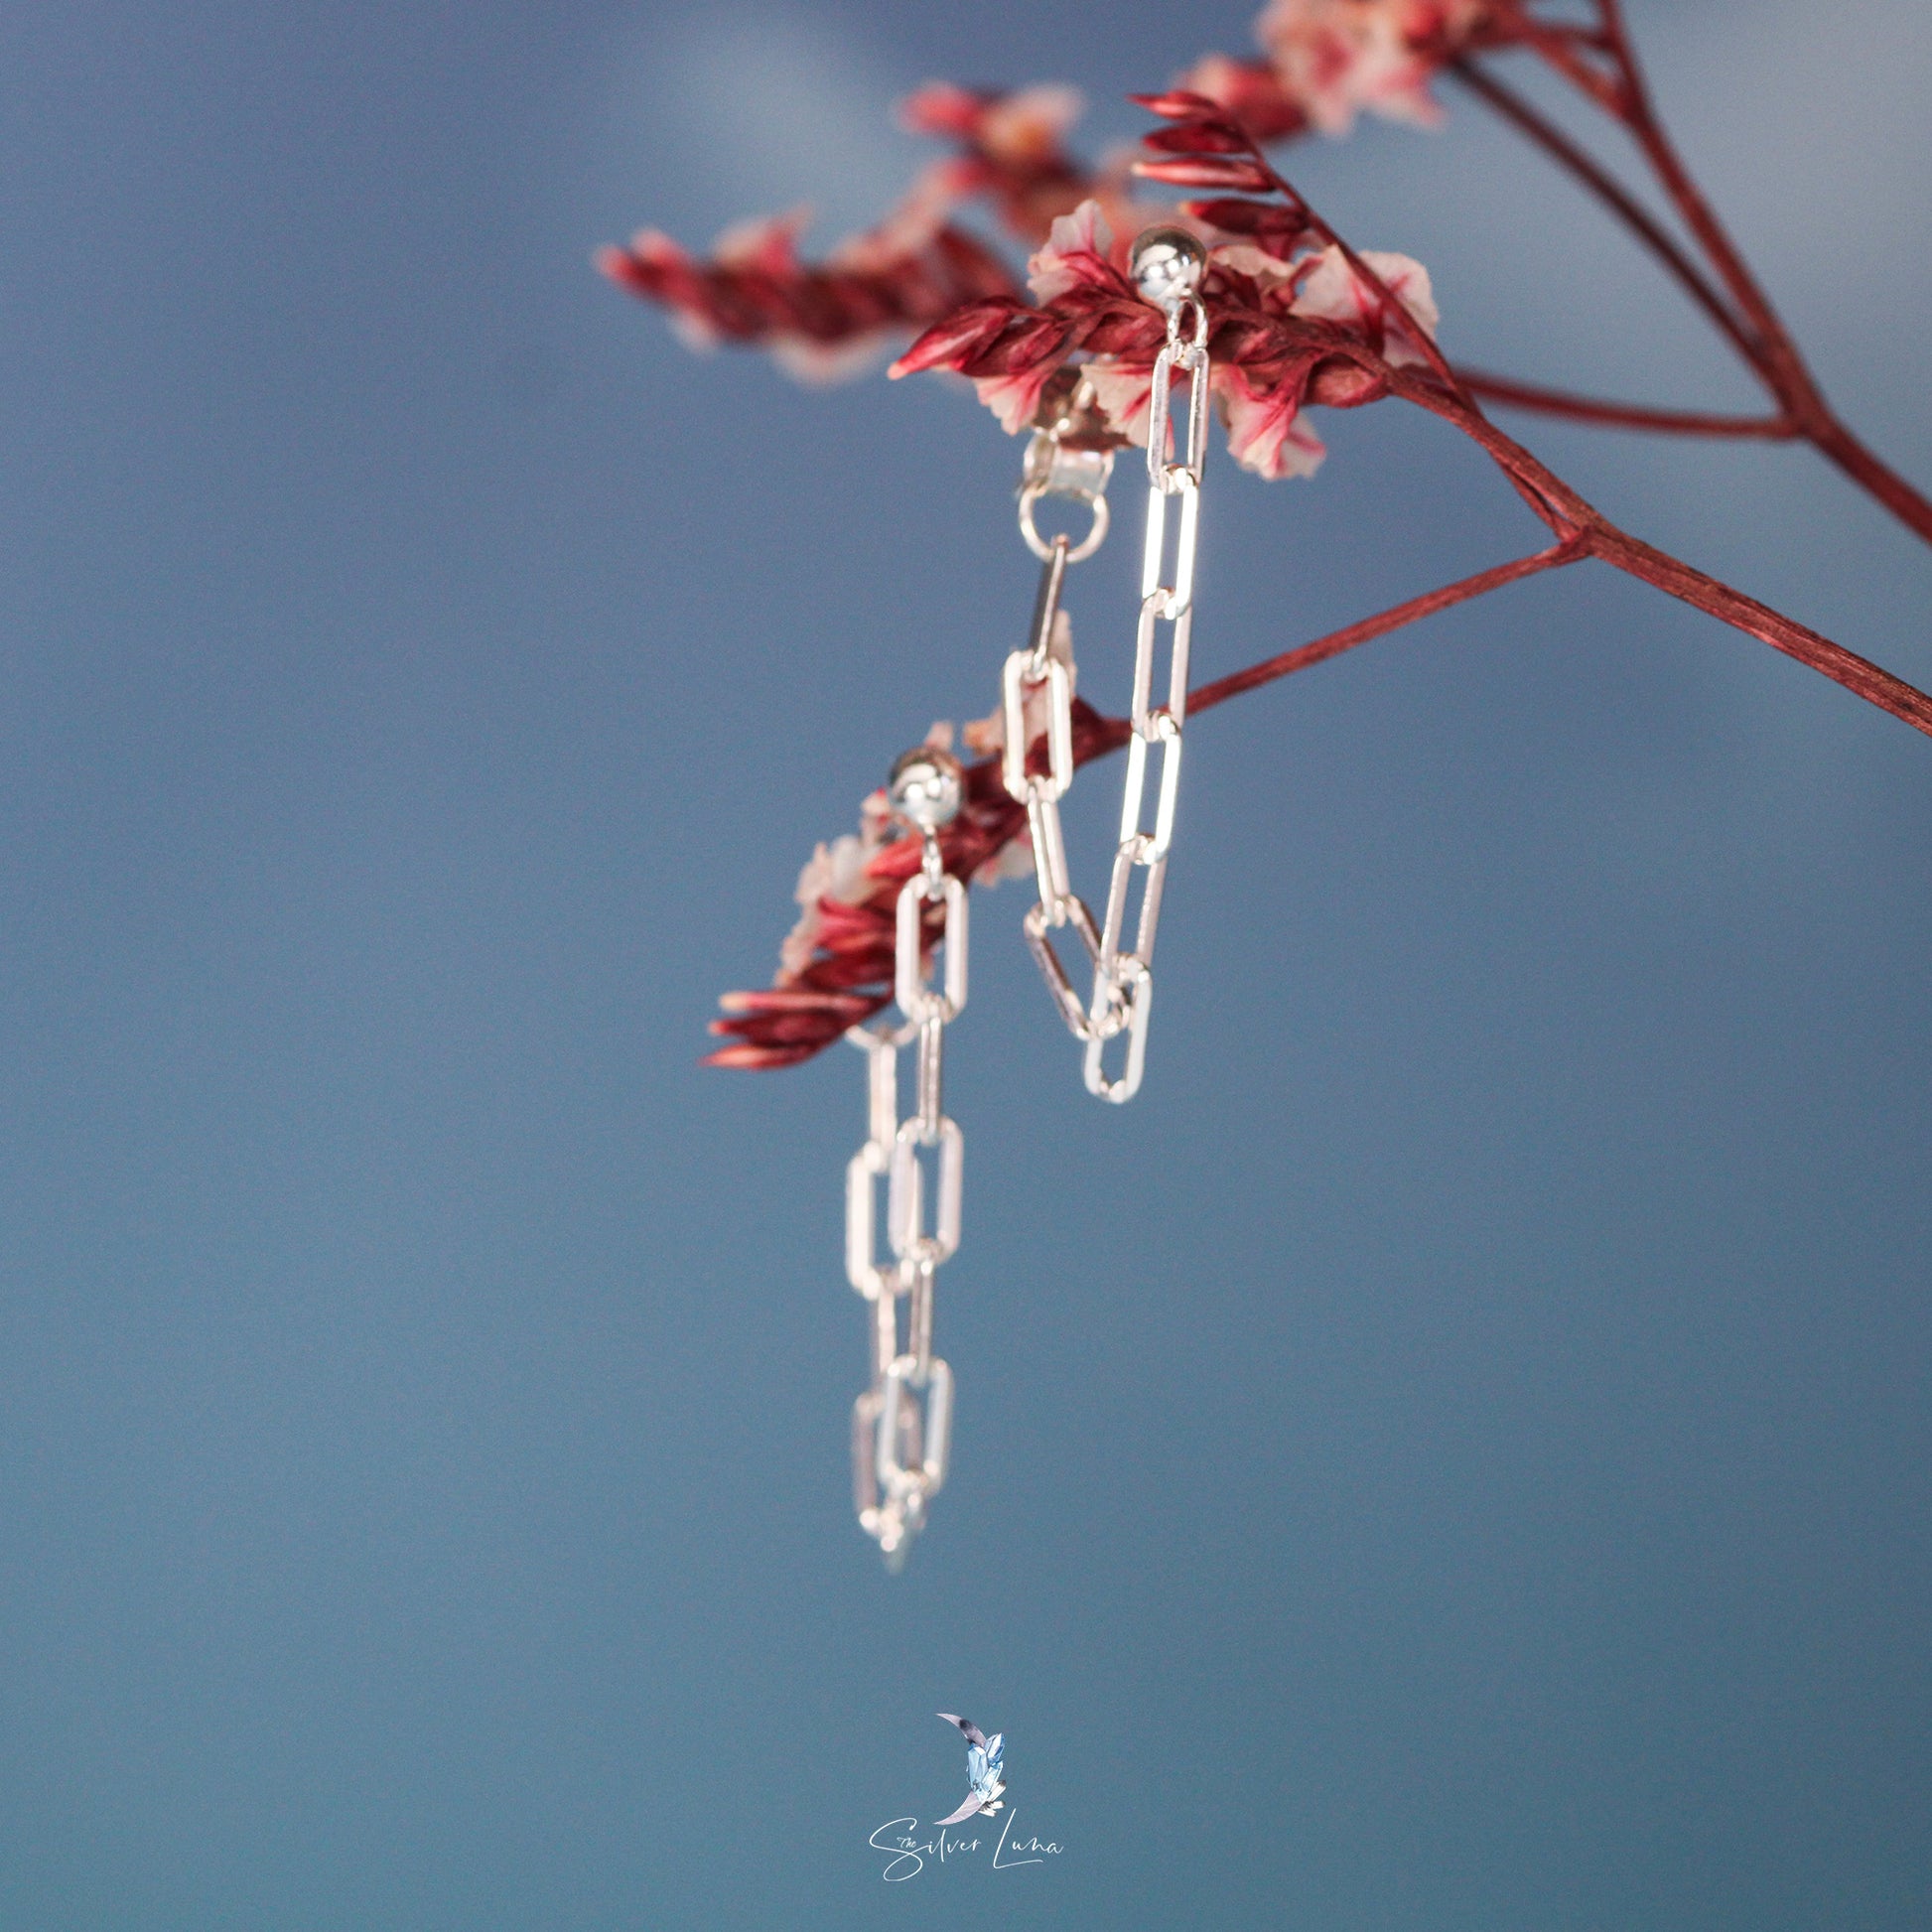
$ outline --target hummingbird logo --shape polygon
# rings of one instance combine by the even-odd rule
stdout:
[[[1003,1778],[1004,1733],[996,1733],[989,1739],[970,1719],[944,1713],[935,1715],[961,1731],[968,1745],[968,1775],[971,1788],[965,1801],[951,1816],[938,1822],[935,1830],[954,1825],[978,1813],[992,1814],[1004,1808],[1002,1795],[1006,1788]]]

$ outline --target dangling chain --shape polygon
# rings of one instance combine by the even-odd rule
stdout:
[[[1194,274],[1166,300],[1169,329],[1152,374],[1148,451],[1150,491],[1122,813],[1104,923],[1070,888],[1059,806],[1074,773],[1071,706],[1077,673],[1059,605],[1067,566],[1092,556],[1107,536],[1111,451],[1081,446],[1074,433],[1093,401],[1084,381],[1072,386],[1060,417],[1033,437],[1024,466],[1019,517],[1023,537],[1043,566],[1028,645],[1009,654],[1002,674],[1003,785],[1028,814],[1038,896],[1022,928],[1065,1024],[1084,1046],[1088,1090],[1116,1104],[1134,1096],[1144,1071],[1155,938],[1177,796],[1187,680],[1200,481],[1208,436],[1208,317],[1194,290],[1200,256],[1190,236],[1171,229],[1149,231],[1170,257],[1195,252]],[[947,1474],[953,1395],[952,1371],[932,1350],[935,1274],[959,1246],[964,1139],[942,1104],[944,1029],[967,1004],[967,886],[945,871],[936,831],[956,814],[963,796],[959,768],[947,754],[920,749],[897,760],[890,789],[895,812],[922,836],[922,861],[896,900],[895,993],[900,1021],[851,1028],[846,1037],[868,1054],[869,1135],[846,1169],[846,1265],[850,1285],[872,1305],[871,1382],[852,1412],[855,1501],[860,1523],[897,1572]],[[1081,542],[1039,536],[1034,509],[1047,495],[1085,504],[1093,520]],[[1093,990],[1084,1005],[1055,953],[1050,931],[1070,925],[1090,960]],[[1044,691],[1046,770],[1029,771],[1028,695]],[[897,1051],[917,1042],[916,1110],[898,1118]],[[942,905],[943,984],[935,990],[926,967],[926,908]],[[1187,378],[1186,426],[1171,462],[1171,386],[1177,375]],[[1171,624],[1167,703],[1152,703],[1158,627]],[[1163,759],[1153,829],[1143,826],[1148,757],[1157,746]],[[877,1260],[878,1182],[888,1180],[886,1223],[893,1261]],[[1146,874],[1132,949],[1122,946],[1136,871]],[[1168,502],[1180,499],[1171,583],[1166,581]],[[1126,1034],[1125,1067],[1111,1077],[1102,1062],[1109,1040]],[[935,1171],[930,1227],[925,1153]]]
[[[861,1524],[897,1571],[947,1471],[952,1401],[952,1371],[931,1349],[936,1270],[958,1249],[961,1220],[964,1137],[942,1108],[944,1029],[967,1005],[968,915],[965,884],[944,872],[934,827],[926,826],[921,866],[897,895],[896,928],[896,998],[902,1019],[897,1027],[854,1028],[846,1036],[868,1053],[869,1138],[847,1166],[846,1253],[848,1280],[873,1305],[872,1381],[855,1405],[853,1419],[855,1502]],[[943,989],[930,985],[922,958],[926,903],[943,905]],[[897,1114],[897,1050],[917,1041],[916,1110],[902,1121]],[[882,1267],[876,1259],[877,1180],[888,1180],[887,1224],[894,1261]],[[928,1232],[923,1151],[933,1153],[937,1199]],[[898,1310],[901,1300],[908,1306],[902,1345]]]
[[[1058,804],[1073,779],[1070,703],[1075,679],[1071,656],[1055,658],[1050,648],[1065,563],[1094,549],[1106,527],[1101,515],[1078,552],[1068,553],[1064,537],[1046,551],[1034,536],[1030,506],[1023,492],[1022,532],[1045,560],[1030,647],[1010,654],[1003,675],[1004,784],[1029,815],[1039,897],[1022,921],[1027,941],[1067,1027],[1085,1044],[1084,1077],[1089,1091],[1116,1104],[1132,1099],[1143,1077],[1161,896],[1175,815],[1186,696],[1200,482],[1206,447],[1208,404],[1207,316],[1199,299],[1187,294],[1170,308],[1167,340],[1152,372],[1148,449],[1150,489],[1122,815],[1104,921],[1098,930],[1087,904],[1070,891]],[[1047,772],[1028,773],[1025,693],[1044,683],[1048,700]],[[1094,970],[1091,997],[1084,1007],[1053,947],[1049,929],[1071,924]],[[1178,462],[1170,461],[1170,388],[1176,371],[1188,377],[1186,422]],[[1152,704],[1157,635],[1160,623],[1172,624],[1167,704]],[[1162,750],[1161,779],[1153,829],[1143,827],[1148,757],[1154,746]],[[1135,872],[1146,874],[1133,949],[1122,949]],[[1172,583],[1164,582],[1169,501],[1180,501]],[[1107,1042],[1126,1032],[1125,1067],[1111,1078],[1103,1065]],[[1183,336],[1183,321],[1191,311],[1192,336]]]

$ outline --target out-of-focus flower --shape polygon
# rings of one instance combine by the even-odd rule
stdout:
[[[1283,92],[1314,128],[1328,135],[1347,134],[1362,109],[1425,126],[1439,122],[1442,111],[1428,90],[1432,75],[1489,25],[1496,9],[1491,0],[1270,0],[1255,29]]]
[[[1311,120],[1300,100],[1287,89],[1272,64],[1265,62],[1243,62],[1213,52],[1205,56],[1173,82],[1176,88],[1196,93],[1224,108],[1259,144],[1285,140],[1306,132]]]
[[[721,341],[766,345],[790,371],[810,379],[830,379],[866,365],[908,333],[981,298],[1013,291],[1015,279],[987,245],[945,220],[947,204],[931,182],[921,182],[910,197],[874,228],[845,241],[819,266],[800,262],[795,244],[806,219],[802,211],[741,223],[720,237],[709,262],[696,259],[662,232],[642,229],[627,248],[606,247],[597,257],[598,266],[621,286],[667,308],[681,337],[694,345],[710,346]]]
[[[936,165],[923,177],[927,192],[942,196],[949,207],[980,196],[990,201],[1003,223],[1023,240],[1042,239],[1054,218],[1075,207],[1090,190],[1087,172],[1066,151],[1063,138],[1085,106],[1075,88],[1039,84],[1008,92],[973,91],[945,82],[930,82],[899,104],[898,119],[908,131],[951,139],[963,151]]]
[[[1018,279],[985,243],[951,219],[962,204],[988,202],[1006,228],[1034,246],[1047,241],[1055,221],[1089,201],[1096,202],[1117,232],[1131,234],[1160,212],[1135,201],[1129,150],[1112,155],[1092,170],[1066,153],[1062,137],[1082,107],[1072,88],[1039,85],[1008,93],[978,92],[935,81],[915,92],[899,108],[906,128],[954,141],[961,151],[925,169],[899,204],[877,225],[840,243],[820,264],[801,262],[796,247],[807,217],[803,211],[753,219],[725,231],[705,261],[653,228],[639,231],[628,247],[600,250],[597,264],[620,285],[666,308],[681,339],[700,348],[727,342],[760,345],[803,380],[826,381],[860,373],[889,345],[945,317],[970,318],[974,303],[1015,293]],[[1039,400],[1031,357],[984,392],[1011,429],[1027,422]]]

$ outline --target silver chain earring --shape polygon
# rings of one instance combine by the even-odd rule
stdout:
[[[1150,484],[1121,817],[1103,919],[1071,889],[1059,807],[1075,776],[1072,708],[1077,672],[1061,599],[1067,567],[1093,556],[1107,536],[1112,448],[1080,438],[1090,399],[1076,382],[1052,425],[1035,431],[1024,462],[1019,513],[1021,535],[1042,566],[1028,643],[1007,656],[1001,680],[1002,784],[1027,813],[1038,896],[1022,928],[1061,1019],[1082,1046],[1086,1087],[1109,1102],[1127,1102],[1142,1084],[1152,996],[1154,948],[1177,803],[1209,388],[1208,320],[1198,294],[1206,252],[1187,229],[1158,226],[1136,239],[1130,269],[1140,293],[1167,313],[1167,333],[1149,381],[1147,465]],[[872,1308],[871,1379],[853,1413],[854,1499],[860,1524],[897,1572],[948,1472],[953,1403],[953,1373],[932,1348],[936,1273],[960,1243],[964,1137],[942,1107],[944,1032],[966,1007],[968,976],[967,883],[945,871],[938,835],[964,803],[963,772],[949,752],[926,746],[896,761],[887,792],[893,813],[920,839],[920,863],[898,892],[895,933],[897,1019],[853,1028],[846,1036],[867,1054],[869,1134],[846,1170],[847,1280]],[[1039,536],[1035,509],[1047,497],[1084,505],[1092,519],[1080,541]],[[1092,985],[1084,1001],[1059,958],[1052,934],[1070,928],[1087,956]],[[914,1111],[898,1117],[897,1053],[917,1046]],[[1162,626],[1167,626],[1167,701],[1153,702]],[[884,1178],[890,1262],[878,1258],[878,1184]],[[1152,826],[1146,820],[1149,759],[1158,750],[1161,763]],[[1123,945],[1137,873],[1143,875],[1132,947]],[[1107,1071],[1108,1045],[1125,1035],[1119,1070]],[[1185,381],[1185,415],[1173,415],[1172,388]],[[1044,738],[1043,771],[1032,748]]]

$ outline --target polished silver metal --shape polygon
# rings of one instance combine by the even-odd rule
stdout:
[[[1109,509],[1105,494],[1113,464],[1113,452],[1066,444],[1062,434],[1071,424],[1070,416],[1054,427],[1035,431],[1024,459],[1019,503],[1019,522],[1023,538],[1035,556],[1046,562],[1065,538],[1042,538],[1036,527],[1035,509],[1043,498],[1053,497],[1082,504],[1090,510],[1090,526],[1084,537],[1065,551],[1064,562],[1078,563],[1092,556],[1106,539],[1109,526]]]
[[[1176,225],[1163,224],[1144,229],[1130,245],[1129,274],[1139,293],[1149,302],[1167,311],[1197,292],[1208,262],[1205,247],[1190,230]]]
[[[966,1007],[968,984],[968,897],[963,881],[943,874],[936,887],[929,871],[923,870],[906,881],[897,897],[896,913],[896,999],[906,1020],[921,1026],[935,1016],[949,1025]],[[922,943],[924,904],[934,897],[943,903],[943,992],[935,992],[927,982]]]
[[[1044,566],[1026,644],[1007,655],[1001,678],[1002,786],[1027,812],[1038,896],[1022,928],[1059,1015],[1082,1045],[1086,1086],[1112,1103],[1132,1098],[1144,1074],[1160,907],[1177,807],[1209,400],[1208,318],[1198,295],[1207,257],[1191,233],[1172,227],[1143,233],[1131,256],[1137,288],[1168,313],[1167,337],[1153,369],[1147,458],[1150,485],[1121,817],[1103,919],[1071,889],[1059,805],[1074,780],[1073,701],[1078,675],[1060,606],[1067,567],[1092,555],[1107,535],[1111,454],[1067,440],[1076,419],[1092,405],[1083,383],[1069,392],[1064,416],[1033,437],[1024,460],[1018,518],[1024,541]],[[847,1036],[868,1052],[868,1139],[847,1164],[846,1269],[849,1282],[870,1304],[870,1384],[853,1406],[854,1500],[860,1524],[897,1572],[948,1473],[953,1395],[952,1371],[932,1350],[937,1271],[959,1248],[963,1206],[964,1135],[943,1109],[944,1031],[965,1010],[968,988],[968,906],[965,881],[948,872],[938,834],[965,805],[964,775],[951,754],[926,745],[897,759],[888,784],[892,809],[920,839],[919,864],[896,897],[894,989],[899,1020],[851,1029]],[[1091,521],[1084,537],[1040,536],[1033,511],[1047,496],[1087,506]],[[1080,942],[1093,975],[1084,1001],[1056,953],[1052,934],[1068,928]],[[896,1054],[917,1042],[914,1107],[900,1118]],[[879,1180],[884,1177],[890,1264],[879,1259]],[[1151,824],[1146,823],[1149,762],[1157,748],[1162,761]],[[1028,768],[1035,737],[1044,738],[1044,771]],[[1175,421],[1172,390],[1184,377],[1185,418]],[[1166,674],[1157,677],[1166,627]]]
[[[1153,988],[1153,970],[1133,955],[1121,955],[1104,981],[1096,974],[1096,1015],[1103,997],[1108,1003],[1108,1018],[1104,1029],[1097,1017],[1091,1018],[1082,1072],[1089,1091],[1110,1102],[1125,1103],[1138,1091],[1145,1069],[1146,1039]],[[1109,1041],[1125,1033],[1127,1041],[1125,1065],[1119,1077],[1109,1076],[1104,1061]]]
[[[951,1372],[932,1352],[937,1270],[958,1248],[962,1217],[964,1146],[960,1129],[943,1111],[944,1030],[965,1008],[968,992],[968,904],[965,883],[947,872],[938,832],[956,817],[965,797],[961,768],[949,753],[927,745],[903,756],[895,765],[887,788],[894,813],[920,838],[919,868],[901,886],[896,902],[894,985],[899,1020],[851,1029],[847,1036],[868,1052],[868,1139],[847,1164],[847,1279],[871,1303],[870,1385],[854,1404],[853,1425],[855,1506],[862,1529],[877,1541],[890,1569],[897,1571],[945,1474],[951,1408]],[[901,1119],[897,1072],[897,1049],[916,1043],[915,1104]],[[887,1178],[886,1231],[895,1260],[883,1264],[878,1255],[878,1181]],[[928,930],[927,907],[940,907],[937,933]]]
[[[1170,494],[1176,488],[1175,475],[1186,474],[1198,485],[1205,457],[1208,418],[1207,395],[1211,371],[1206,351],[1207,324],[1205,308],[1197,301],[1190,300],[1179,305],[1170,316],[1169,338],[1156,362],[1150,388],[1150,419],[1147,457],[1151,483]],[[1176,371],[1188,377],[1187,424],[1179,462],[1171,461],[1172,385]],[[1191,314],[1194,323],[1191,339],[1183,340],[1179,329],[1182,316]]]
[[[945,1263],[957,1250],[961,1233],[963,1182],[963,1137],[956,1123],[942,1115],[930,1129],[915,1117],[902,1124],[896,1139],[889,1174],[889,1229],[894,1252],[903,1262]],[[927,1189],[919,1157],[920,1150],[937,1150],[936,1211],[930,1233],[924,1226]]]
[[[1049,656],[1041,669],[1035,669],[1034,652],[1022,648],[1009,654],[1002,677],[1003,723],[1003,780],[1010,794],[1025,804],[1036,797],[1056,802],[1071,785],[1073,773],[1071,719],[1072,678],[1066,663]],[[1030,778],[1025,768],[1030,748],[1025,711],[1028,686],[1046,688],[1048,707],[1048,775],[1043,779]]]
[[[1143,236],[1136,246],[1137,274],[1145,245],[1149,297],[1168,308],[1168,333],[1151,379],[1148,452],[1149,497],[1130,713],[1131,726],[1118,839],[1086,1016],[1084,1080],[1093,1094],[1115,1104],[1133,1098],[1144,1076],[1156,936],[1177,806],[1190,655],[1201,478],[1206,454],[1210,375],[1207,314],[1177,258],[1187,253],[1166,237]],[[1145,822],[1149,760],[1158,749],[1161,770],[1152,826]],[[1186,376],[1186,414],[1175,438],[1171,391],[1177,375]],[[1161,628],[1169,626],[1165,703],[1155,703]],[[1125,1035],[1124,1063],[1117,1073],[1107,1070],[1108,1042]],[[1125,945],[1136,875],[1140,877],[1140,904],[1131,950]],[[1170,500],[1178,498],[1170,563]]]
[[[923,1379],[930,1366],[937,1260],[923,1258],[912,1264],[908,1297],[908,1335],[906,1352],[912,1357],[919,1377]]]
[[[1086,1004],[1072,984],[1047,933],[1047,906],[1042,898],[1023,916],[1023,934],[1065,1024],[1079,1040],[1087,1040],[1090,1031]],[[1093,937],[1091,916],[1083,902],[1070,897],[1061,901],[1063,921],[1071,923],[1088,948],[1090,965],[1098,956],[1098,942]],[[1077,919],[1067,916],[1077,911]]]
[[[1030,625],[1030,679],[1036,682],[1044,674],[1046,665],[1054,653],[1065,571],[1071,559],[1067,539],[1062,536],[1054,539],[1045,557]],[[1070,665],[1070,655],[1061,660]]]
[[[1066,444],[1060,428],[1036,430],[1031,437],[1023,459],[1022,491],[1091,502],[1104,496],[1113,465],[1113,451]]]
[[[964,800],[963,769],[951,753],[932,746],[918,746],[897,758],[889,776],[888,794],[894,813],[923,834],[931,834],[955,819]]]
[[[1035,555],[1043,560],[1049,556],[1052,544],[1060,539],[1042,538],[1037,528],[1035,513],[1035,504],[1048,492],[1028,487],[1020,495],[1019,520],[1023,537]],[[1110,520],[1107,499],[1102,495],[1089,499],[1091,514],[1090,527],[1079,543],[1068,551],[1068,562],[1086,561],[1097,551],[1108,534]]]
[[[1058,622],[1065,567],[1078,559],[1062,537],[1046,553],[1027,646],[1009,654],[1002,675],[1002,781],[1010,796],[1027,807],[1037,891],[1036,903],[1023,916],[1023,932],[1055,1005],[1076,1037],[1086,1038],[1086,1010],[1055,950],[1048,930],[1071,924],[1085,944],[1090,964],[1097,956],[1098,938],[1091,912],[1071,890],[1058,802],[1071,786],[1074,769],[1070,706],[1077,674],[1067,639],[1071,632]],[[1027,692],[1044,687],[1047,703],[1047,771],[1043,776],[1027,771],[1031,740],[1026,713]]]
[[[949,1365],[928,1351],[906,1350],[884,1363],[873,1385],[855,1401],[852,1423],[854,1502],[861,1528],[878,1542],[890,1573],[901,1571],[911,1539],[923,1525],[928,1504],[944,1484],[949,1466],[953,1380]]]
[[[1002,677],[1002,781],[1010,796],[1027,807],[1040,900],[1053,924],[1064,921],[1060,905],[1069,891],[1057,803],[1073,781],[1071,702],[1076,676],[1070,646],[1070,628],[1060,623],[1060,597],[1065,569],[1071,558],[1064,538],[1055,540],[1042,571],[1027,647],[1010,653]],[[1028,691],[1044,688],[1047,699],[1048,773],[1043,781],[1028,773],[1031,739],[1026,700]]]
[[[877,1262],[878,1179],[889,1173],[891,1156],[869,1140],[848,1162],[846,1191],[846,1273],[851,1287],[870,1301],[897,1292],[898,1271],[895,1268],[882,1269]]]
[[[938,1132],[943,1115],[943,1029],[946,1022],[935,1013],[921,1026],[919,1037],[919,1056],[917,1065],[915,1118],[923,1136],[928,1138]]]
[[[877,1387],[887,1368],[902,1351],[899,1340],[898,1308],[903,1296],[895,1293],[881,1295],[872,1305],[871,1343],[870,1349],[872,1386]],[[896,1278],[896,1288],[904,1286],[906,1278],[902,1273]]]
[[[898,1267],[881,1267],[877,1261],[879,1216],[878,1181],[889,1173],[893,1147],[898,1124],[897,1058],[906,1031],[855,1026],[845,1037],[868,1054],[868,1139],[848,1163],[846,1182],[846,1267],[849,1284],[869,1301],[904,1292]]]
[[[916,1496],[921,1507],[943,1487],[949,1464],[953,1380],[949,1365],[933,1355],[922,1366],[910,1352],[892,1363],[884,1377],[877,1443],[877,1477],[882,1490],[897,1501]]]
[[[1084,1047],[1084,1078],[1091,1092],[1114,1103],[1133,1097],[1143,1079],[1160,907],[1177,813],[1199,527],[1199,488],[1206,454],[1211,375],[1206,310],[1198,295],[1208,259],[1201,243],[1186,229],[1165,226],[1145,231],[1133,245],[1130,270],[1142,294],[1167,312],[1168,330],[1151,376],[1148,448],[1149,495],[1121,813],[1105,914],[1099,923],[1071,888],[1059,808],[1073,777],[1071,699],[1076,671],[1069,650],[1058,660],[1051,651],[1066,566],[1079,555],[1062,538],[1043,546],[1023,514],[1023,533],[1045,564],[1028,646],[1009,655],[1002,676],[1002,781],[1010,796],[1027,808],[1038,896],[1022,922],[1024,934],[1061,1019]],[[1056,430],[1035,433],[1023,468],[1023,495],[1054,477],[1079,475]],[[1056,950],[1052,933],[1069,925],[1080,939],[1092,970],[1091,992],[1083,1002]],[[1046,701],[1047,771],[1029,771],[1028,696],[1043,690]],[[1160,770],[1151,823],[1147,822],[1148,767],[1158,751]],[[1175,422],[1172,390],[1184,378],[1184,416]],[[1124,1040],[1119,1071],[1108,1070],[1109,1042]],[[1164,673],[1157,677],[1164,626],[1168,641]],[[1127,942],[1137,884],[1140,903]]]

